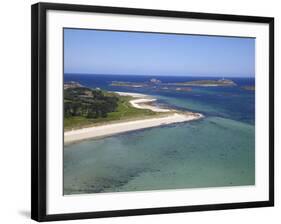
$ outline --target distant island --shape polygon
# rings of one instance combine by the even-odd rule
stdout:
[[[129,82],[113,81],[112,81],[110,85],[113,86],[127,87],[131,87],[138,88],[149,86],[148,85],[147,83],[141,83]]]
[[[98,89],[94,89],[82,86],[80,83],[74,82],[69,82],[64,84],[64,118],[65,144],[90,138],[98,138],[110,135],[131,131],[165,125],[175,123],[199,119],[204,116],[200,114],[186,111],[182,111],[169,108],[164,108],[154,104],[157,100],[147,95],[135,93],[114,92],[110,92]]]
[[[174,85],[191,86],[201,86],[205,87],[218,86],[236,86],[237,84],[233,81],[229,79],[220,79],[218,80],[199,80],[184,82],[173,83],[169,83],[169,85]]]
[[[127,82],[117,81],[113,81],[111,82],[111,86],[118,86],[131,87],[138,88],[152,86],[156,86],[161,84],[162,83],[161,80],[155,79],[157,78],[153,78],[148,81],[150,82],[144,82],[140,83],[134,82]]]
[[[156,88],[164,90],[185,91],[190,91],[193,90],[189,87],[181,87],[184,86],[213,87],[213,86],[224,87],[228,87],[237,86],[237,84],[233,81],[229,79],[209,80],[197,80],[185,82],[168,83],[164,83],[154,78],[146,82],[128,82],[116,81],[112,81],[110,85],[113,86],[125,87],[138,88],[144,88],[142,87],[150,88],[148,87]],[[176,88],[174,87],[172,86],[176,86]]]
[[[255,86],[254,85],[252,86],[242,86],[241,88],[245,90],[251,91],[255,91]]]

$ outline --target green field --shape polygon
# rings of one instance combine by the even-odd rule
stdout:
[[[151,110],[144,109],[140,109],[132,107],[129,101],[133,98],[129,96],[118,96],[119,100],[118,101],[118,106],[116,111],[108,113],[106,117],[93,118],[89,118],[81,116],[77,116],[65,117],[64,120],[64,130],[78,129],[84,127],[99,125],[104,123],[117,121],[124,120],[137,119],[151,116],[156,115],[160,114],[159,113],[151,111]]]

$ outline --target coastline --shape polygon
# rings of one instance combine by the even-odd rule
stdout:
[[[171,109],[162,108],[155,106],[149,104],[157,101],[157,99],[151,97],[151,96],[143,94],[136,93],[120,92],[114,92],[122,96],[130,96],[134,98],[133,100],[130,100],[130,104],[134,107],[140,109],[148,109],[154,112],[169,112],[176,111]]]
[[[164,116],[160,117],[146,118],[145,119],[129,121],[121,121],[121,122],[90,127],[64,132],[64,144],[69,144],[88,139],[92,139],[105,137],[128,132],[133,131],[149,128],[161,126],[176,123],[186,122],[188,121],[197,120],[203,117],[203,115],[198,113],[186,112],[182,112],[166,108],[162,108],[149,104],[157,100],[147,95],[135,93],[116,92],[117,94],[125,96],[132,96],[134,99],[130,101],[131,105],[139,109],[148,109],[157,112],[162,112]],[[165,117],[165,112],[167,114]]]

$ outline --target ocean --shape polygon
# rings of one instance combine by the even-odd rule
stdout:
[[[191,111],[202,113],[205,117],[201,120],[164,126],[131,132],[96,140],[88,140],[66,146],[64,150],[64,194],[82,194],[106,192],[117,192],[163,190],[174,189],[255,185],[255,91],[244,90],[241,86],[251,86],[255,84],[254,78],[230,78],[238,85],[231,87],[191,87],[193,91],[183,92],[150,88],[141,88],[110,86],[111,81],[132,82],[147,82],[152,78],[160,79],[162,83],[169,83],[208,79],[203,77],[171,77],[120,75],[94,75],[64,74],[64,81],[76,81],[87,87],[104,89],[110,91],[133,92],[151,95],[158,99],[158,103],[182,110]],[[213,77],[217,80],[223,77]]]

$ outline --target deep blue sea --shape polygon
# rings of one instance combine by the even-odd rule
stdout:
[[[254,78],[230,78],[238,85],[231,87],[191,87],[193,91],[183,92],[146,87],[141,88],[110,86],[111,81],[134,82],[148,82],[153,78],[161,80],[162,84],[207,79],[219,79],[223,77],[208,78],[204,77],[178,77],[118,75],[106,75],[64,74],[64,81],[76,81],[88,87],[114,91],[142,93],[152,95],[157,98],[159,103],[183,110],[199,112],[206,117],[201,120],[164,126],[127,133],[96,140],[89,140],[66,146],[64,150],[64,194],[76,194],[106,192],[134,191],[208,187],[255,185],[255,91],[245,90],[241,86],[251,86],[255,84]]]

